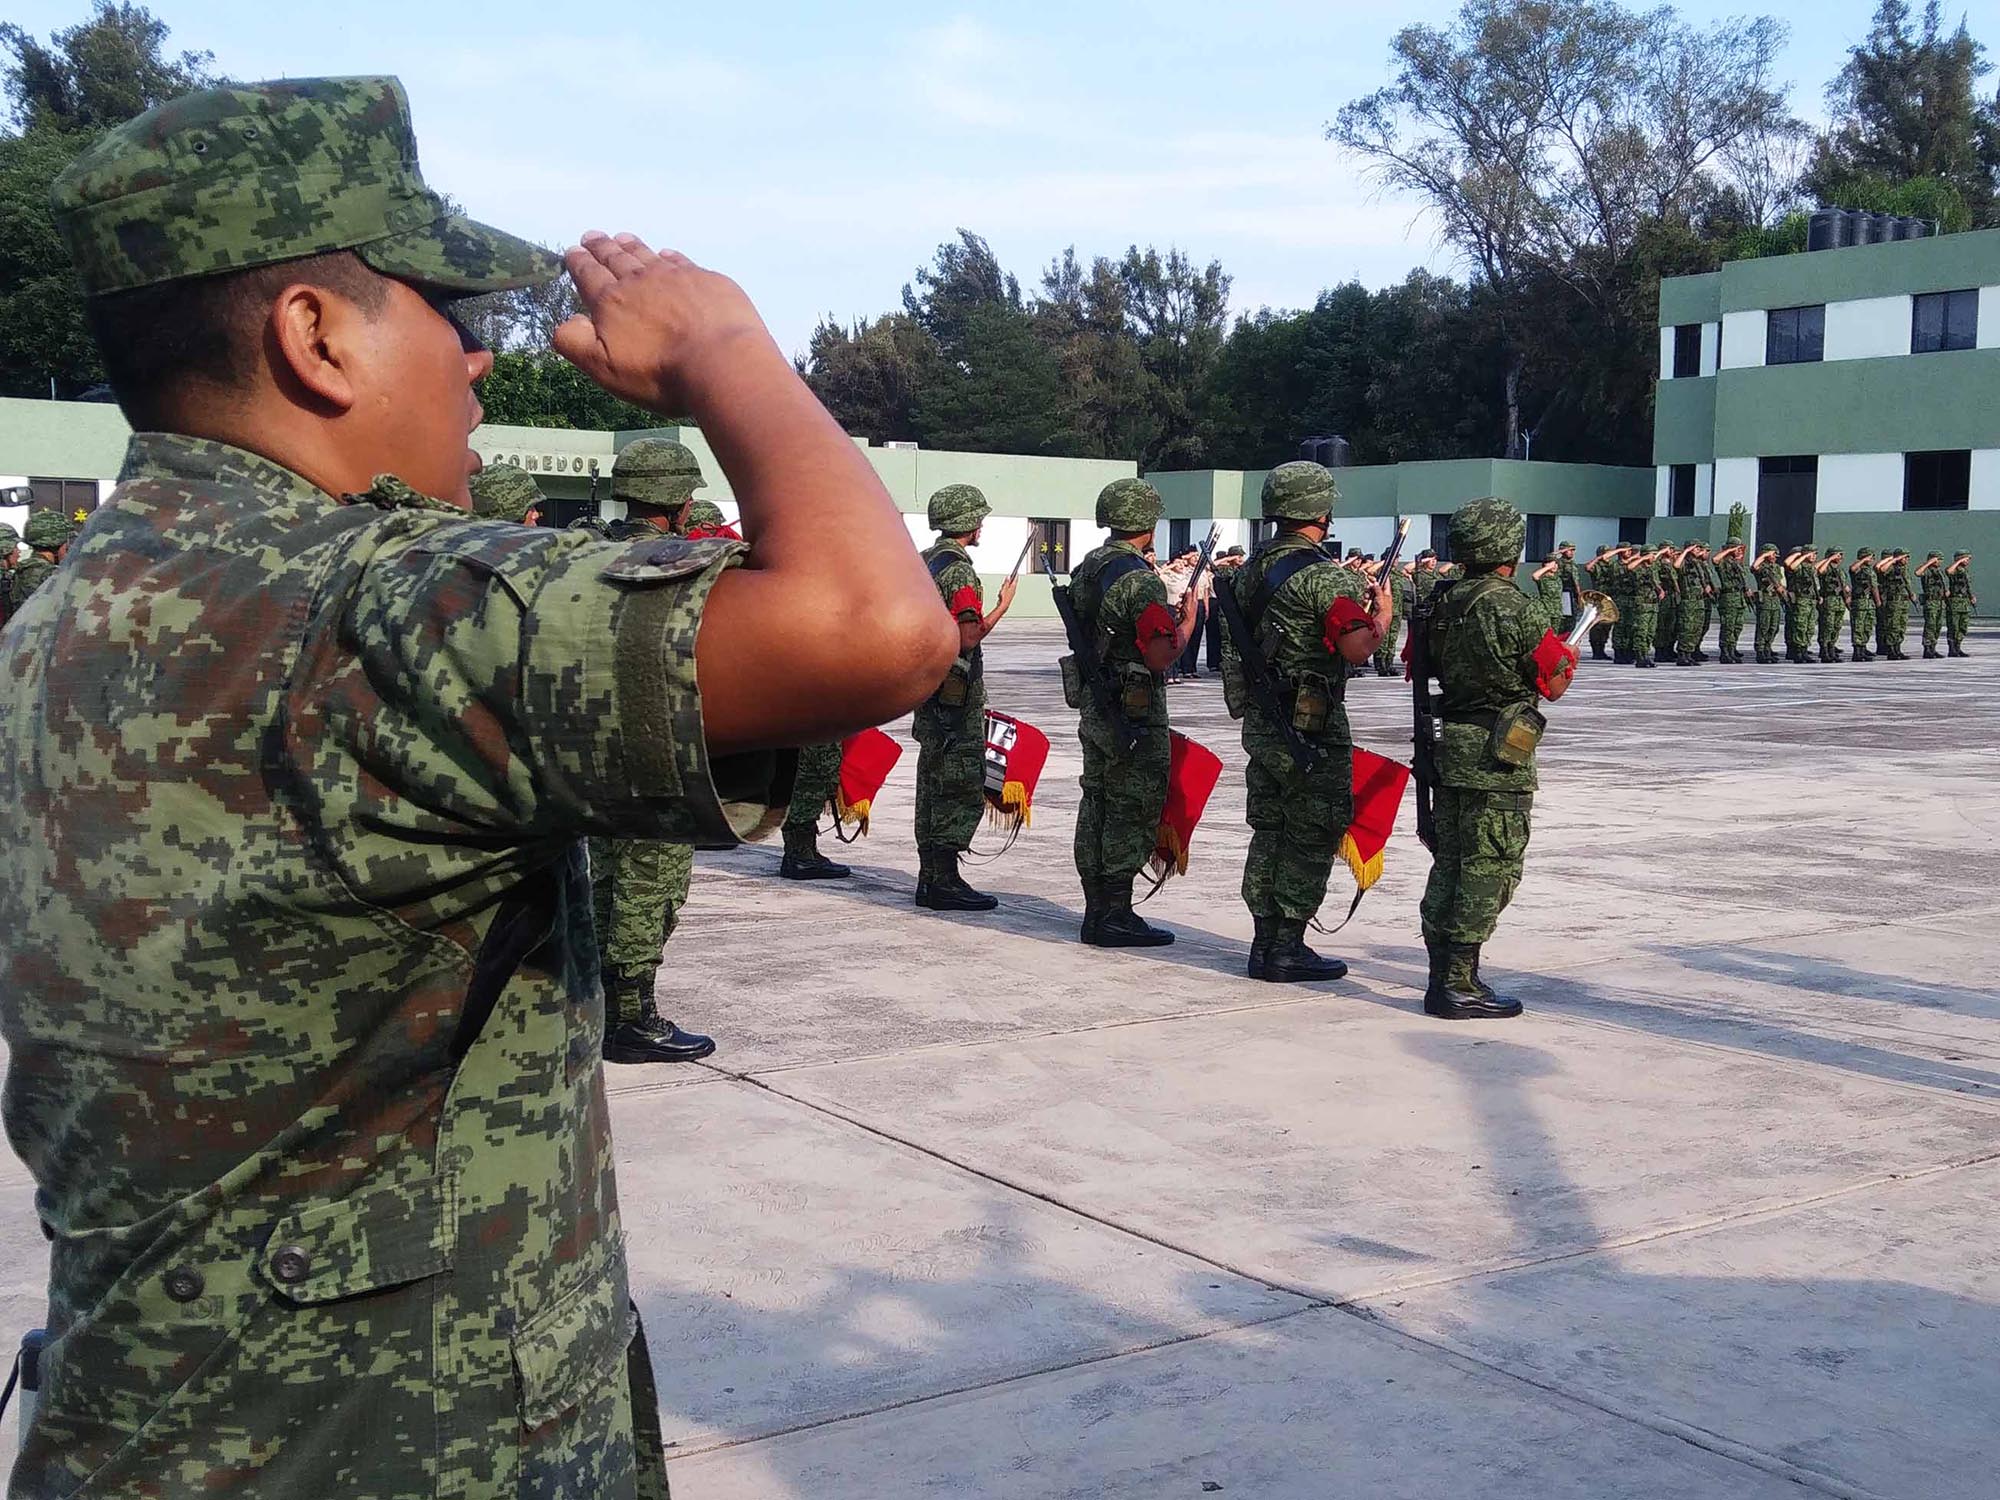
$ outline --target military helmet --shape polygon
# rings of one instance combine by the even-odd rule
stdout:
[[[9,554],[19,546],[21,539],[20,534],[10,525],[0,522],[0,557]]]
[[[1515,562],[1520,558],[1525,540],[1525,518],[1511,503],[1496,497],[1482,497],[1461,506],[1450,518],[1448,533],[1453,560],[1474,568],[1491,568]]]
[[[407,282],[462,295],[546,283],[562,271],[558,260],[530,243],[455,214],[422,180],[405,91],[394,77],[302,78],[199,90],[157,106],[103,134],[56,177],[49,202],[85,293],[89,296],[349,249],[375,270]]]
[[[709,500],[695,500],[690,503],[686,518],[686,525],[690,529],[719,527],[726,524],[724,515],[719,506]]]
[[[1104,487],[1097,498],[1095,510],[1096,524],[1118,532],[1141,533],[1154,528],[1163,513],[1164,503],[1158,491],[1149,483],[1141,479],[1128,477],[1116,480]]]
[[[1955,560],[1968,558],[1972,555],[1969,549],[1960,548],[1955,550],[1953,555]]]
[[[1856,556],[1856,560],[1870,559],[1874,556],[1873,549],[1865,545],[1857,549]]]
[[[1261,511],[1263,518],[1314,521],[1330,515],[1340,496],[1332,474],[1326,467],[1312,461],[1296,460],[1279,465],[1268,473],[1262,486]]]
[[[1927,560],[1942,560],[1942,555],[1940,551],[1933,549],[1927,553]]]
[[[485,465],[469,482],[474,514],[484,518],[522,523],[530,510],[544,503],[546,497],[534,477],[516,465],[502,462]]]
[[[1574,550],[1576,545],[1573,540],[1564,540],[1558,543],[1558,550]]]
[[[1611,550],[1609,544],[1598,544],[1596,548],[1596,555],[1601,557],[1605,555]]]
[[[961,535],[975,531],[991,512],[991,507],[980,488],[970,484],[949,484],[937,490],[929,499],[927,510],[928,525],[934,531],[948,535]]]
[[[630,443],[617,453],[611,473],[611,493],[614,500],[671,509],[683,504],[705,481],[698,461],[690,449],[677,441],[643,437]]]
[[[79,527],[66,515],[54,510],[40,509],[30,513],[23,530],[23,538],[29,547],[38,550],[54,550],[71,541]]]

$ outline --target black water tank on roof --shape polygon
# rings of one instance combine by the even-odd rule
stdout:
[[[1838,209],[1819,209],[1809,216],[1807,250],[1818,251],[1838,248],[1841,242],[1840,237],[1844,217]]]

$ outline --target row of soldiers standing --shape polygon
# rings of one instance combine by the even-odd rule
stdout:
[[[80,527],[81,513],[74,517],[49,509],[31,511],[21,532],[0,522],[0,625],[54,572]],[[28,555],[20,556],[24,542]]]
[[[1809,543],[1781,556],[1775,544],[1763,544],[1752,558],[1741,540],[1712,551],[1704,542],[1599,548],[1596,558],[1577,565],[1568,542],[1535,572],[1536,581],[1551,617],[1562,614],[1562,596],[1577,597],[1577,570],[1618,605],[1618,621],[1590,631],[1593,655],[1603,659],[1607,643],[1613,660],[1648,669],[1669,652],[1677,666],[1700,665],[1711,659],[1702,647],[1710,627],[1717,627],[1718,656],[1723,663],[1742,663],[1741,636],[1754,617],[1754,661],[1762,663],[1848,660],[1840,648],[1843,624],[1849,629],[1853,661],[1902,660],[1913,597],[1921,604],[1924,658],[1964,657],[1975,596],[1968,551],[1960,548],[1949,563],[1935,550],[1912,572],[1907,548],[1859,549],[1851,563],[1837,547],[1821,552]],[[1776,648],[1781,631],[1786,645],[1782,658]]]

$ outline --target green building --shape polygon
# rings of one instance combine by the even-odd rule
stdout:
[[[1810,539],[1853,553],[1858,546],[1904,545],[1916,553],[1965,547],[1993,561],[2000,552],[2000,230],[1861,245],[1730,263],[1717,272],[1663,280],[1659,296],[1660,364],[1656,406],[1654,536],[1720,537],[1733,503],[1754,512],[1753,538],[1785,546]]]

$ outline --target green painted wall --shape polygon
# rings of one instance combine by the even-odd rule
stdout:
[[[1986,230],[1921,239],[1732,262],[1719,272],[1721,309],[1728,312],[1958,289],[2000,284],[2000,230]],[[1667,287],[1680,281],[1706,278],[1676,278],[1662,284],[1662,316],[1668,304]]]
[[[42,478],[113,479],[121,469],[130,429],[116,405],[0,397],[0,472]]]
[[[1787,454],[1897,452],[1994,446],[2000,427],[2000,348],[1923,355],[1725,370],[1717,376],[1714,454],[1721,458]]]
[[[1868,545],[1880,552],[1885,545],[1908,547],[1917,562],[1931,549],[1938,549],[1948,561],[1956,549],[1966,548],[1974,552],[1972,567],[1982,615],[2000,614],[2000,512],[1984,511],[1945,512],[1821,512],[1815,522],[1815,539],[1822,545],[1840,546],[1852,558],[1859,546]]]
[[[1716,444],[1717,377],[1658,380],[1655,385],[1655,425],[1653,458],[1656,465],[1713,462]]]
[[[1659,323],[1663,328],[1692,323],[1719,322],[1722,309],[1722,272],[1710,273],[1663,279],[1660,284],[1659,301]]]
[[[1334,471],[1341,496],[1336,514],[1353,517],[1447,514],[1471,499],[1494,494],[1513,501],[1524,513],[1581,516],[1631,516],[1652,512],[1654,477],[1652,469],[1485,459],[1462,459],[1344,468]],[[1167,471],[1146,476],[1161,491],[1168,517],[1231,518],[1259,516],[1265,471]]]

